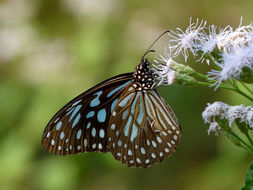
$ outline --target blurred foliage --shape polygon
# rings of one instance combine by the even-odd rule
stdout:
[[[250,166],[247,172],[245,183],[245,186],[241,189],[244,190],[249,190],[253,189],[253,162],[251,162]]]
[[[184,28],[188,25],[190,17],[198,17],[219,26],[231,25],[238,26],[241,16],[245,17],[244,22],[248,24],[252,18],[252,1],[233,1],[183,0],[179,1],[167,0],[153,1],[133,0],[3,0],[0,3],[0,118],[1,122],[0,133],[0,188],[5,190],[26,189],[50,190],[81,189],[99,189],[110,190],[114,189],[131,190],[139,189],[216,190],[232,190],[240,189],[244,184],[244,179],[248,164],[252,158],[245,152],[229,143],[226,139],[216,136],[208,136],[200,114],[208,102],[220,100],[230,104],[248,103],[240,97],[221,90],[217,92],[206,88],[174,86],[159,88],[160,92],[174,110],[183,129],[183,134],[180,146],[172,157],[147,169],[127,168],[113,158],[111,154],[90,153],[65,157],[50,155],[41,148],[41,138],[44,128],[49,120],[58,109],[74,97],[101,81],[117,74],[132,71],[147,48],[159,34],[168,29]],[[206,67],[203,63],[192,64],[197,70],[205,72]],[[167,40],[163,38],[160,43],[166,44]],[[155,47],[163,47],[162,44]]]

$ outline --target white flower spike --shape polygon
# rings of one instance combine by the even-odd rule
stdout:
[[[215,117],[224,118],[226,112],[229,107],[228,105],[221,102],[214,102],[213,104],[209,104],[208,102],[208,106],[207,106],[202,114],[202,118],[203,118],[205,123],[209,123],[210,125],[208,130],[208,134],[210,134],[210,132],[215,132],[216,135],[218,135],[218,131],[222,129],[221,128],[217,122],[216,123]]]
[[[229,126],[231,127],[233,122],[237,119],[240,119],[241,121],[245,121],[245,117],[246,117],[247,110],[244,105],[239,105],[237,106],[230,106],[226,113],[226,118],[228,121],[229,122]]]
[[[173,53],[174,56],[178,56],[181,52],[185,58],[185,62],[186,62],[189,56],[189,50],[195,57],[196,53],[195,52],[198,45],[198,41],[202,39],[204,34],[203,31],[205,27],[206,23],[207,22],[202,20],[201,19],[200,24],[198,19],[197,18],[196,23],[192,23],[192,19],[190,19],[190,24],[188,28],[184,31],[182,29],[178,28],[177,28],[175,32],[173,31],[167,34],[173,38],[169,41],[174,45],[171,46]]]
[[[212,104],[208,103],[207,106],[202,114],[202,118],[204,119],[205,123],[210,123],[214,121],[215,121],[215,116],[221,116],[219,117],[223,118],[225,117],[224,113],[226,112],[229,107],[228,105],[222,102],[215,102]]]

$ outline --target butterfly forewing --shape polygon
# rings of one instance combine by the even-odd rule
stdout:
[[[43,148],[48,151],[54,154],[63,155],[74,154],[89,151],[96,151],[105,152],[109,151],[107,145],[107,128],[109,119],[121,93],[132,81],[132,73],[128,73],[126,74],[118,75],[99,84],[75,98],[62,108],[50,121],[44,131],[42,139]]]
[[[127,86],[120,96],[118,102],[115,107],[108,125],[108,146],[115,158],[130,167],[147,167],[155,163],[160,162],[172,154],[175,150],[179,142],[181,135],[181,129],[172,110],[168,107],[166,103],[160,96],[156,90],[140,90],[141,88],[140,84],[133,82]]]

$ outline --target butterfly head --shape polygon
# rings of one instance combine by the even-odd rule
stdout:
[[[134,77],[134,81],[139,83],[141,87],[141,90],[146,90],[153,89],[155,83],[154,74],[150,66],[150,64],[147,59],[142,59],[140,64],[136,67],[134,74],[133,72]]]

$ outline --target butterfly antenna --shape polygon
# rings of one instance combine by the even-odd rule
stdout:
[[[159,35],[157,39],[151,44],[142,57],[141,60],[143,60],[146,55],[151,52],[155,52],[155,50],[151,50],[152,47],[163,35],[168,33],[172,31],[168,30]]]

